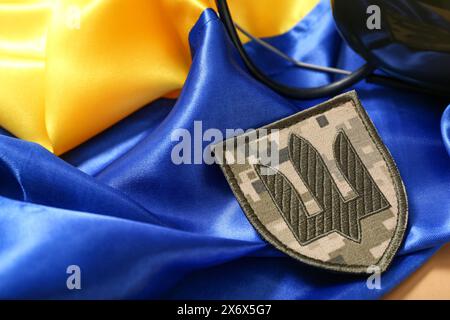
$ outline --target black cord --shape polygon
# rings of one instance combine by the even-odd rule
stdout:
[[[335,95],[347,88],[360,81],[371,74],[376,69],[368,64],[366,64],[351,74],[336,82],[324,86],[313,88],[302,88],[290,87],[277,82],[265,75],[252,61],[246,52],[238,35],[226,0],[216,0],[217,8],[221,19],[232,42],[238,51],[247,68],[254,77],[261,82],[275,91],[285,96],[296,99],[313,99],[328,96]]]

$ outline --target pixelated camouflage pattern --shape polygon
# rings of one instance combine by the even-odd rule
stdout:
[[[245,146],[237,144],[232,150],[226,149],[223,167],[224,172],[235,194],[249,219],[265,239],[284,252],[306,263],[332,270],[355,273],[365,273],[369,266],[379,266],[382,272],[386,269],[400,245],[406,225],[407,213],[406,194],[396,167],[389,153],[381,141],[370,120],[360,105],[355,93],[351,92],[318,106],[265,127],[269,129],[268,134],[259,136],[253,135],[251,140],[239,139]],[[268,139],[262,146],[272,146],[271,152],[278,152],[277,164],[263,163],[286,176],[300,196],[309,216],[314,216],[322,210],[289,159],[288,152],[289,137],[294,134],[306,140],[315,148],[322,158],[342,196],[346,201],[357,195],[338,167],[333,154],[333,144],[339,131],[344,132],[378,188],[390,205],[384,210],[363,218],[359,221],[361,234],[358,242],[333,231],[305,245],[301,245],[294,234],[256,171],[254,155],[246,155],[246,162],[242,164],[233,164],[239,152],[247,152],[245,147],[256,148],[262,140]],[[215,146],[216,156],[221,162],[226,141]]]

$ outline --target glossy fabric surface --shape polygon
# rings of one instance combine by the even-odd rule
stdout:
[[[193,61],[187,81],[178,101],[161,100],[141,110],[85,144],[59,158],[38,145],[16,139],[5,134],[0,136],[0,236],[0,298],[146,298],[301,299],[378,298],[394,287],[424,262],[444,243],[450,240],[450,158],[442,138],[449,145],[448,133],[449,115],[441,116],[448,102],[424,96],[363,83],[355,87],[362,101],[398,166],[408,191],[410,211],[406,239],[392,265],[382,277],[382,290],[367,290],[365,277],[336,274],[306,266],[280,253],[262,240],[246,219],[217,165],[173,165],[170,152],[176,143],[171,141],[171,133],[179,127],[194,132],[194,121],[203,121],[203,128],[256,128],[312,106],[320,101],[290,101],[275,94],[249,76],[227,38],[222,25],[213,11],[206,10],[190,33]],[[290,32],[269,41],[291,55],[305,61],[354,69],[362,62],[341,40],[335,29],[328,1],[324,1]],[[251,43],[246,46],[257,62],[278,80],[295,85],[310,86],[327,83],[329,76],[297,70]],[[66,287],[66,267],[75,264],[82,269],[82,291],[69,291]]]
[[[213,0],[128,0],[124,1],[94,0],[0,0],[0,125],[21,138],[39,143],[57,155],[65,152],[87,140],[151,101],[163,96],[172,95],[182,87],[188,73],[191,60],[188,41],[188,34],[204,9],[215,5]],[[230,5],[237,21],[257,36],[271,36],[286,32],[314,7],[318,0],[264,0],[252,1],[231,0]]]
[[[441,126],[442,134],[444,143],[446,147],[449,154],[450,156],[450,106],[448,106],[444,113],[442,117]]]

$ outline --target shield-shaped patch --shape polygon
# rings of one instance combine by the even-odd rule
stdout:
[[[267,126],[217,144],[214,148],[216,160],[220,165],[235,195],[249,220],[264,238],[278,249],[305,263],[330,270],[353,273],[363,273],[374,272],[376,266],[381,273],[387,269],[401,243],[407,223],[407,203],[405,190],[396,165],[354,92],[351,92]]]

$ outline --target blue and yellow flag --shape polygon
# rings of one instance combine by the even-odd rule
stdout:
[[[361,82],[354,87],[394,158],[405,183],[409,198],[410,221],[404,242],[390,269],[384,274],[382,290],[367,290],[365,277],[346,277],[304,265],[282,254],[264,241],[250,224],[217,166],[195,158],[193,151],[190,166],[173,162],[174,131],[189,132],[191,145],[203,151],[210,143],[206,133],[209,128],[220,130],[257,128],[324,101],[294,101],[280,96],[258,82],[246,70],[215,12],[213,2],[205,0],[22,0],[0,2],[0,126],[5,129],[0,136],[0,298],[195,298],[236,299],[379,298],[393,288],[428,259],[441,245],[450,240],[450,112],[443,113],[446,106],[440,99]],[[262,37],[287,54],[302,61],[354,70],[363,62],[343,41],[336,30],[328,1],[299,0],[229,1],[236,21],[255,36]],[[309,87],[327,84],[333,79],[328,75],[298,69],[252,42],[246,42],[246,48],[256,63],[271,77],[294,86]],[[71,284],[68,278],[73,270],[81,270],[81,279]]]

